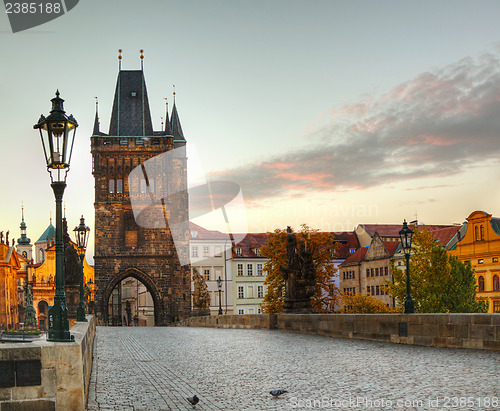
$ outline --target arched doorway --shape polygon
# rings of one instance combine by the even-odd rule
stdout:
[[[48,330],[48,321],[47,323],[48,315],[48,303],[44,300],[43,300],[38,303],[38,326],[40,330]]]
[[[152,326],[159,324],[159,314],[161,310],[161,301],[158,290],[150,278],[144,273],[134,268],[129,268],[115,277],[108,285],[104,293],[103,306],[103,311],[105,319],[105,324],[110,325]]]

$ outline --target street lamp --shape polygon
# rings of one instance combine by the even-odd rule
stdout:
[[[414,313],[414,302],[411,296],[410,277],[410,266],[409,262],[410,258],[410,254],[413,232],[408,226],[406,220],[404,220],[403,227],[399,233],[401,243],[406,260],[406,295],[404,303],[404,313]]]
[[[83,263],[86,249],[89,237],[90,228],[85,225],[85,221],[83,215],[82,215],[79,226],[75,227],[74,231],[75,233],[77,247],[80,260],[80,299],[79,304],[77,310],[77,321],[81,321],[86,322],[87,320],[85,316],[85,306],[83,298],[83,279],[84,275],[83,268]]]
[[[217,284],[219,293],[219,309],[218,314],[221,315],[223,314],[221,302],[221,296],[222,284],[222,280],[220,276],[219,276],[217,280]]]
[[[51,186],[55,195],[56,209],[56,288],[54,299],[54,304],[49,311],[49,323],[48,340],[65,342],[74,341],[74,336],[70,336],[64,285],[64,260],[62,224],[62,199],[66,184],[66,177],[69,167],[76,129],[79,125],[72,115],[67,116],[63,108],[64,100],[59,97],[59,91],[56,91],[56,97],[52,99],[52,109],[48,117],[41,115],[38,123],[34,125],[34,129],[39,129],[47,167],[51,180]]]

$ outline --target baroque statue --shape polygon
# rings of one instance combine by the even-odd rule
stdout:
[[[283,313],[315,313],[311,303],[311,297],[315,294],[316,274],[311,250],[309,250],[304,240],[297,241],[296,237],[289,225],[287,228],[287,241],[286,248],[288,265],[285,267],[281,266],[280,270],[285,282],[285,295],[283,309]]]

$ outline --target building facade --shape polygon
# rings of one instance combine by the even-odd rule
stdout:
[[[362,294],[368,294],[384,303],[389,308],[394,307],[394,300],[387,292],[388,282],[392,281],[391,260],[400,243],[393,241],[386,241],[385,243],[376,231],[368,247],[362,247],[357,250],[344,261],[339,267],[340,287],[340,291],[351,295]]]
[[[263,233],[249,233],[238,243],[232,248],[232,253],[231,270],[233,278],[233,314],[259,314],[263,312],[261,306],[266,290],[265,281],[267,273],[264,270],[264,265],[268,259],[260,255],[260,248],[267,243],[267,234]]]
[[[493,313],[500,313],[500,222],[500,218],[492,217],[492,215],[482,211],[474,211],[467,217],[464,232],[448,252],[450,255],[454,255],[464,262],[470,262],[475,271],[477,286],[477,299],[489,302],[488,312]]]
[[[219,292],[218,279],[221,278],[220,299],[220,305],[224,314],[233,313],[233,295],[232,288],[233,286],[230,267],[231,257],[231,240],[228,235],[214,230],[207,230],[193,223],[190,223],[190,243],[191,268],[192,274],[196,270],[201,274],[205,281],[210,295],[210,315],[217,315],[219,312]],[[191,277],[192,291],[194,291],[194,284],[193,277]]]
[[[153,131],[145,80],[142,70],[129,71],[119,70],[108,135],[100,132],[97,112],[91,144],[95,185],[95,309],[99,324],[109,323],[108,303],[115,287],[127,277],[134,277],[145,286],[154,301],[154,325],[163,325],[174,321],[177,315],[181,318],[188,316],[191,309],[190,273],[188,247],[189,236],[186,155],[184,138],[176,106],[174,101],[170,122],[167,114],[165,130]],[[120,304],[119,310],[123,313],[126,307]]]
[[[17,272],[21,266],[17,253],[14,246],[14,240],[10,246],[7,231],[5,241],[4,241],[3,230],[0,235],[0,329],[13,328],[19,321],[19,316],[18,305],[19,299],[18,295]]]

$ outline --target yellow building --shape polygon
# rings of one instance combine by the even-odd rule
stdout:
[[[451,255],[457,256],[461,261],[465,262],[470,261],[471,265],[475,268],[477,285],[477,299],[489,301],[489,313],[500,313],[500,264],[499,260],[500,256],[500,218],[491,217],[492,215],[482,211],[474,211],[467,219],[467,228],[465,233],[458,241],[455,246],[448,251]]]
[[[33,300],[33,306],[37,314],[38,324],[40,329],[47,329],[48,308],[54,304],[56,263],[55,260],[55,229],[51,222],[46,230],[35,244],[36,248],[37,264],[32,263],[28,265],[28,281],[32,284]],[[84,258],[84,283],[90,290],[89,300],[91,305],[94,299],[94,268],[87,263],[86,258]],[[71,241],[71,243],[76,250],[76,244]]]
[[[17,272],[21,267],[21,265],[16,251],[15,250],[14,245],[9,246],[8,241],[8,232],[6,238],[6,243],[4,243],[3,232],[0,235],[0,329],[7,328],[13,328],[19,321],[18,306]]]

